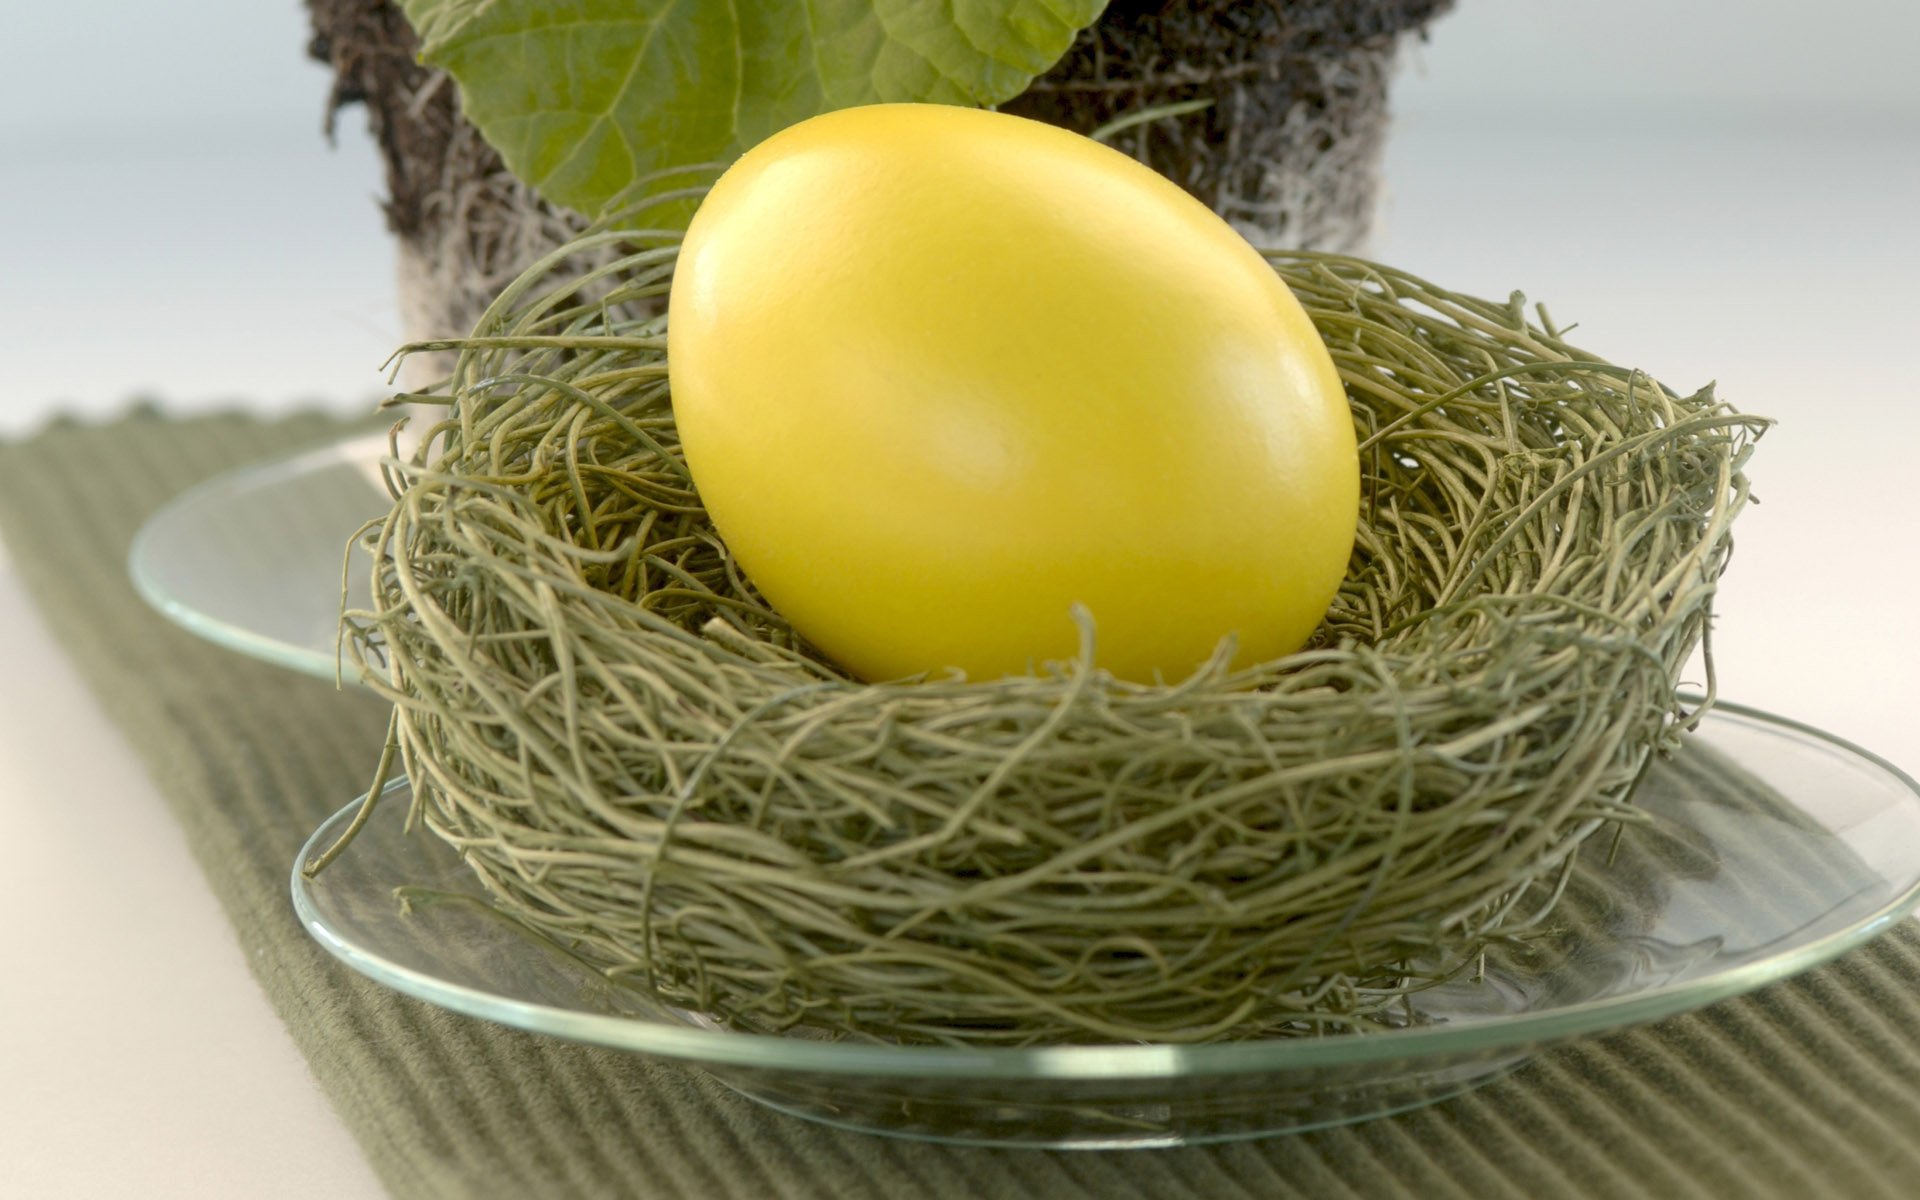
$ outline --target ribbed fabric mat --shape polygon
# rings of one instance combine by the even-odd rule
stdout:
[[[218,471],[341,436],[346,426],[314,416],[267,423],[233,415],[177,421],[140,411],[107,426],[56,425],[27,442],[0,447],[0,534],[49,623],[149,768],[178,818],[265,991],[387,1186],[399,1197],[647,1197],[1021,1198],[1075,1200],[1324,1197],[1487,1200],[1508,1197],[1886,1198],[1920,1197],[1920,925],[1910,920],[1863,949],[1781,985],[1686,1016],[1550,1052],[1476,1092],[1402,1115],[1335,1129],[1216,1147],[1108,1153],[960,1149],[839,1132],[765,1111],[689,1069],[517,1033],[445,1013],[364,982],[308,940],[292,913],[284,881],[306,833],[365,784],[386,719],[378,704],[198,641],[149,611],[130,589],[124,567],[129,541],[149,511],[191,483]]]

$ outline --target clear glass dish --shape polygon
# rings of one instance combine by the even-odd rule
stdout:
[[[1484,974],[1419,994],[1420,1025],[1388,1032],[1190,1046],[1124,1045],[997,1049],[903,1047],[731,1032],[698,1015],[663,1010],[494,914],[456,853],[428,832],[405,833],[406,783],[394,784],[361,835],[316,879],[293,871],[293,903],[314,938],[353,968],[408,995],[507,1026],[692,1063],[752,1098],[801,1117],[877,1132],[966,1143],[1066,1147],[1162,1146],[1254,1137],[1360,1120],[1429,1103],[1496,1077],[1545,1047],[1706,1006],[1811,967],[1864,942],[1920,906],[1920,784],[1870,753],[1793,721],[1723,703],[1672,759],[1654,765],[1637,795],[1648,823],[1588,841],[1566,898],[1539,939],[1488,954]],[[353,815],[357,800],[316,830],[298,862],[332,844]]]
[[[156,511],[137,534],[129,555],[129,572],[137,590],[156,609],[187,629],[214,642],[286,668],[330,679],[336,674],[338,619],[345,567],[345,594],[359,604],[368,593],[371,566],[366,554],[346,555],[348,540],[361,523],[385,513],[391,505],[377,464],[390,452],[386,432],[376,432],[224,474],[192,488]]]

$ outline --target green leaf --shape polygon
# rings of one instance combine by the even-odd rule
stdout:
[[[987,106],[1013,97],[1058,60],[1078,32],[1097,18],[1107,0],[398,0],[420,37],[422,61],[446,69],[461,86],[466,115],[515,172],[550,200],[592,214],[642,176],[667,168],[728,160],[781,128],[827,110],[880,101],[924,101]]]

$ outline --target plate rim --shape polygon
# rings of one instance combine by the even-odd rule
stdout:
[[[367,465],[388,457],[389,431],[382,429],[353,434],[221,472],[188,487],[152,511],[133,535],[123,565],[134,589],[144,602],[176,625],[205,640],[263,662],[304,675],[364,687],[363,681],[337,643],[332,654],[310,646],[302,646],[222,620],[159,589],[143,565],[152,558],[152,543],[172,520],[215,493],[280,475],[305,476],[326,465]]]

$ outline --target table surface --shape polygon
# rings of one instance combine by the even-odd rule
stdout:
[[[1911,282],[1920,272],[1920,132],[1910,126],[1719,119],[1675,123],[1656,114],[1579,126],[1544,113],[1468,114],[1425,111],[1404,117],[1394,140],[1375,255],[1460,289],[1497,295],[1522,282],[1592,349],[1689,389],[1713,378],[1739,408],[1778,418],[1751,465],[1760,505],[1743,516],[1714,636],[1723,696],[1824,727],[1920,773],[1920,740],[1914,732],[1920,658],[1911,457],[1920,442],[1920,395],[1907,352],[1920,328]],[[57,911],[57,919],[7,922],[0,948],[9,964],[0,996],[0,1128],[6,1129],[0,1191],[11,1195],[373,1197],[381,1190],[267,1007],[151,783],[49,639],[0,549],[0,658],[11,682],[0,688],[0,819],[17,851],[0,878],[0,912]]]

